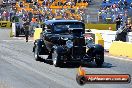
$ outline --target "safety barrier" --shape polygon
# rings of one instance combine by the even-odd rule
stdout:
[[[126,41],[129,42],[131,42],[132,44],[132,32],[129,32],[126,37]]]
[[[102,33],[101,34],[104,41],[104,47],[106,51],[109,51],[109,49],[112,43],[115,39],[116,33],[116,31],[106,30],[100,30],[100,32],[98,30],[98,33]]]
[[[42,28],[35,28],[34,37],[34,41],[38,39],[40,39],[40,33],[42,32]]]
[[[122,56],[123,56],[127,57],[132,58],[132,43],[126,42],[116,41],[112,43],[110,47],[109,52],[111,55]]]
[[[91,32],[86,32],[85,37],[85,39],[90,39],[88,38],[92,37],[93,41],[95,44],[99,44],[103,46],[104,46],[104,39],[102,37],[101,33]]]
[[[0,28],[11,28],[12,27],[12,23],[8,21],[0,21]]]
[[[96,34],[97,37],[97,34],[100,38],[101,36],[100,41],[101,45],[103,45],[105,50],[108,51],[109,51],[110,46],[111,44],[115,39],[116,31],[105,30],[91,29],[92,33]],[[86,30],[88,30],[87,28]],[[96,37],[96,39],[97,39],[97,38]],[[97,41],[96,40],[96,42],[97,42]],[[102,43],[101,44],[101,42],[102,42]]]
[[[116,29],[116,24],[85,24],[85,28],[88,29],[92,29],[105,30],[109,30],[109,27],[111,27],[111,30],[115,31]]]
[[[104,41],[101,34],[100,33],[96,33],[95,36],[95,44],[99,44],[103,46],[104,46]]]
[[[105,30],[91,29],[92,33],[97,34],[95,33],[100,33],[101,34],[104,41],[104,47],[106,51],[109,51],[109,49],[111,45],[115,39],[116,33],[116,31],[106,30]],[[126,42],[128,42],[132,43],[132,32],[128,32],[126,36]],[[86,30],[88,30],[87,28]]]

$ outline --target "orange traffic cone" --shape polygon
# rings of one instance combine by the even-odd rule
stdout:
[[[112,30],[111,26],[110,28],[109,26],[109,30]]]

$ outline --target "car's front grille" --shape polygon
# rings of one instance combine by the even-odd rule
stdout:
[[[73,57],[77,59],[77,58],[81,58],[85,55],[86,51],[85,41],[84,37],[79,37],[81,38],[76,38],[73,40],[73,44],[72,53]]]
[[[83,37],[77,37],[79,38],[75,38],[73,41],[73,45],[76,46],[85,46],[85,38]]]

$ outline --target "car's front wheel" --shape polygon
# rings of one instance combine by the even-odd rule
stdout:
[[[39,56],[38,47],[35,47],[34,53],[34,57],[36,61],[42,60],[41,59]]]
[[[52,58],[53,64],[55,67],[61,66],[61,60],[60,62],[61,57],[57,52],[55,49],[52,54]]]
[[[104,59],[104,53],[97,53],[95,56],[95,60],[97,67],[101,67],[103,65]]]

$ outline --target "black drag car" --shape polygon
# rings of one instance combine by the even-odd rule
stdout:
[[[86,41],[85,38],[85,24],[82,22],[75,20],[48,20],[44,22],[44,25],[42,33],[40,35],[40,39],[35,40],[33,50],[35,59],[38,60],[45,59],[43,60],[48,60],[52,61],[52,62],[55,67],[60,66],[62,66],[64,62],[65,63],[69,62],[74,64],[73,62],[80,64],[80,63],[85,62],[91,62],[95,61],[97,65],[98,66],[102,66],[102,65],[104,61],[104,47],[98,44],[92,44]],[[48,57],[46,58],[42,58],[41,56],[43,55],[48,55]],[[87,52],[86,50],[87,48]]]

